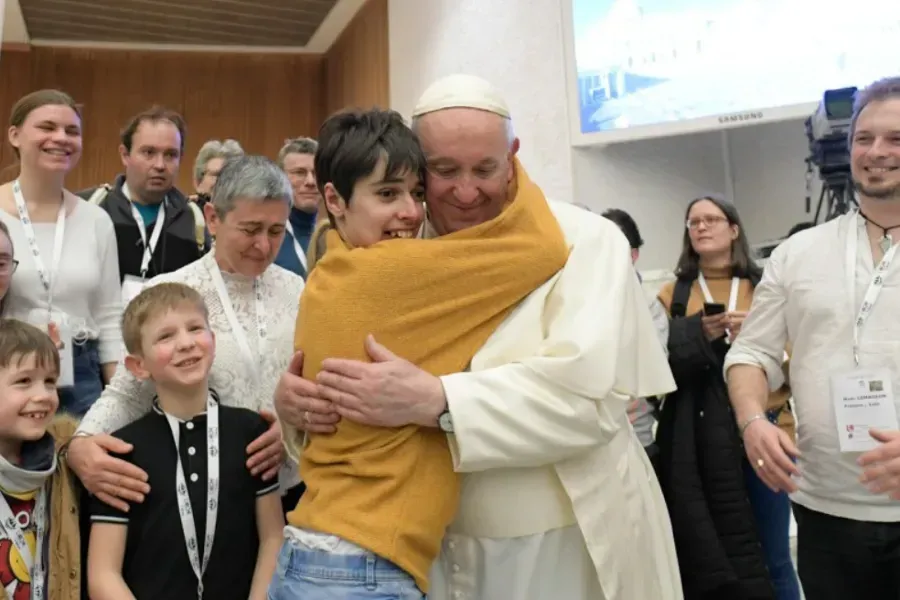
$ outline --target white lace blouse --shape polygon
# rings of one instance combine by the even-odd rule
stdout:
[[[256,318],[256,301],[252,279],[223,272],[222,276],[236,315],[244,330],[252,351],[259,358],[256,364],[248,365],[237,339],[234,334],[211,276],[211,268],[214,264],[213,251],[200,259],[174,272],[158,276],[147,282],[148,286],[164,282],[184,283],[200,292],[208,308],[210,325],[216,336],[216,356],[210,372],[210,387],[216,391],[223,405],[245,408],[258,412],[262,409],[273,410],[274,391],[280,376],[287,369],[293,352],[294,332],[300,297],[304,284],[302,277],[273,264],[260,277],[266,328],[264,351],[260,357]],[[155,393],[153,382],[137,380],[120,362],[114,377],[80,423],[79,433],[111,433],[133,422],[150,411]],[[259,368],[259,386],[255,384],[255,372]]]

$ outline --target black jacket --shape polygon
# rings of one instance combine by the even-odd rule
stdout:
[[[668,396],[661,411],[657,437],[660,454],[660,480],[669,510],[686,600],[774,600],[775,596],[758,536],[744,481],[744,453],[722,373],[724,358],[728,348],[724,340],[708,341],[703,332],[700,313],[689,317],[677,317],[671,320],[668,346],[670,364],[678,389]]]
[[[192,210],[187,199],[174,187],[168,194],[163,229],[150,262],[147,278],[174,271],[198,259],[208,251],[211,245],[209,234],[202,219],[202,213],[198,214]],[[144,247],[139,228],[132,214],[130,203],[121,190],[125,177],[121,174],[109,188],[99,205],[107,211],[113,222],[116,234],[119,258],[120,281],[127,275],[140,276],[140,268],[144,251]],[[88,201],[99,188],[93,188],[77,193],[81,197]],[[152,231],[153,223],[147,223],[147,236]]]

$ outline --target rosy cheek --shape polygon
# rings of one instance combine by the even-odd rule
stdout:
[[[156,346],[153,350],[153,354],[154,362],[160,366],[166,366],[171,362],[175,353],[174,346],[171,344],[162,344]]]

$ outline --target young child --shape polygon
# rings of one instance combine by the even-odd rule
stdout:
[[[59,370],[59,357],[55,342],[44,332],[23,322],[10,319],[0,319],[0,587],[0,597],[12,600],[78,600],[80,596],[80,539],[74,479],[57,456],[60,449],[73,435],[77,424],[68,417],[57,417],[58,400],[56,386]]]
[[[134,448],[124,458],[147,472],[152,489],[143,502],[123,512],[94,499],[92,503],[88,566],[88,585],[92,600],[232,600],[265,600],[267,586],[273,574],[284,523],[277,483],[251,475],[245,464],[245,447],[269,428],[263,418],[250,410],[220,406],[216,393],[208,388],[208,374],[214,358],[215,340],[204,301],[196,291],[180,283],[163,283],[145,289],[128,304],[123,316],[122,331],[127,353],[125,365],[136,377],[154,381],[157,395],[152,412],[114,434]]]

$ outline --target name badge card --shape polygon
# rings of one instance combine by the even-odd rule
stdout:
[[[60,358],[60,373],[57,383],[58,387],[69,387],[74,386],[74,367],[73,344],[73,334],[71,326],[67,323],[60,323],[57,325],[59,333],[61,346],[58,350]]]
[[[891,373],[887,368],[868,371],[862,370],[832,377],[832,393],[841,452],[865,452],[877,447],[881,444],[872,438],[869,429],[886,430],[900,430],[892,392]]]
[[[122,300],[123,308],[127,307],[131,300],[135,298],[142,290],[144,286],[144,280],[132,275],[126,275],[122,284]]]

